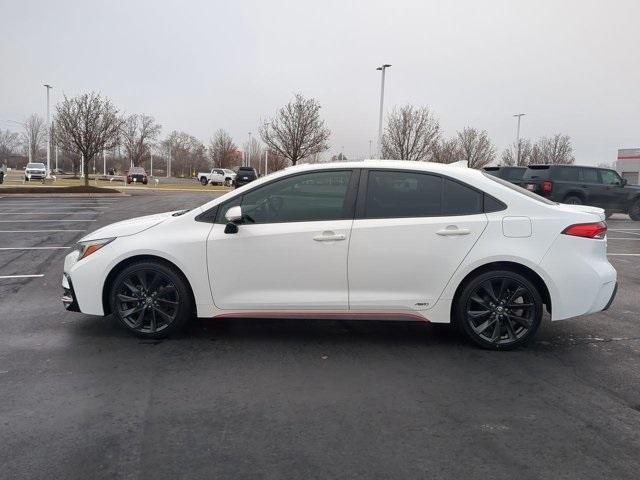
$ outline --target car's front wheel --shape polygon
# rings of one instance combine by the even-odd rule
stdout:
[[[507,270],[485,272],[467,282],[455,301],[454,320],[469,339],[484,348],[496,350],[509,350],[525,344],[534,337],[542,319],[543,303],[541,296],[534,284],[521,274]]]
[[[201,177],[200,181],[203,186],[206,186],[208,183],[208,179],[205,177]]]
[[[113,282],[109,294],[111,310],[115,318],[131,332],[145,338],[163,338],[181,329],[193,315],[194,307],[190,291],[182,275],[174,269],[162,263],[150,261],[142,261],[128,266],[118,273]]]

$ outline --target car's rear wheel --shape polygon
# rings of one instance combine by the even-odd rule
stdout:
[[[577,205],[581,205],[584,203],[582,199],[579,196],[575,195],[570,195],[565,198],[565,199],[563,203],[568,204]]]
[[[465,334],[474,342],[484,348],[496,350],[511,350],[526,343],[534,337],[542,319],[543,305],[541,296],[534,284],[525,277],[515,272],[507,270],[485,272],[468,281],[455,301],[454,320]]]
[[[145,261],[133,264],[122,270],[113,281],[109,296],[111,308],[114,317],[131,332],[141,337],[148,338],[163,338],[181,329],[193,315],[194,307],[190,291],[184,279],[176,270],[159,262]]]
[[[628,213],[629,213],[630,218],[635,221],[640,221],[640,199],[637,199],[631,206]]]

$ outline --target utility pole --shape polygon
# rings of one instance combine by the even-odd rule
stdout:
[[[103,148],[103,174],[105,177],[107,173],[106,168],[106,152]]]
[[[265,175],[269,174],[268,173],[268,147],[265,151]]]
[[[251,166],[251,132],[248,132],[248,143],[246,159],[246,165],[244,166]]]
[[[150,151],[150,176],[153,177],[153,154],[151,150]]]
[[[521,117],[525,115],[524,113],[518,113],[520,114],[515,114],[512,116],[517,117],[517,133],[516,142],[517,152],[516,165],[519,166],[520,164],[520,153],[521,149],[520,142],[520,131]]]
[[[385,64],[375,69],[381,71],[381,81],[380,104],[379,118],[378,141],[378,158],[381,158],[382,154],[382,135],[383,113],[384,95],[385,73],[386,69],[392,66],[391,64]]]
[[[51,165],[51,133],[50,110],[50,91],[53,87],[48,84],[44,84],[46,91],[46,104],[47,126],[47,168],[46,177],[50,179]]]

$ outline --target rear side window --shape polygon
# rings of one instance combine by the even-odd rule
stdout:
[[[442,211],[442,178],[438,176],[404,171],[369,171],[365,204],[364,218],[396,218],[438,216]]]
[[[444,179],[443,204],[442,215],[466,215],[482,213],[483,205],[483,194],[477,191],[459,183],[448,179]]]
[[[364,214],[364,218],[397,218],[466,215],[478,214],[483,212],[484,193],[453,180],[430,174],[405,171],[370,171],[368,175]]]
[[[557,203],[547,199],[530,191],[516,185],[503,179],[485,173],[486,177],[512,190],[528,197],[534,200],[550,205],[557,205]]]
[[[568,181],[577,182],[579,178],[578,177],[579,169],[570,167],[557,167],[554,174],[554,178],[559,181]]]
[[[533,165],[528,167],[523,176],[523,180],[534,179],[548,179],[549,173],[549,165],[541,166]]]
[[[581,181],[585,182],[586,183],[600,183],[598,172],[595,168],[580,168],[581,176],[582,176]]]

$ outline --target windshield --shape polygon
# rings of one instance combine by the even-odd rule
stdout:
[[[29,163],[28,165],[27,163],[27,168],[37,168],[44,169],[45,167],[43,163]]]
[[[530,191],[520,187],[500,178],[490,174],[487,172],[482,172],[486,177],[512,190],[522,194],[534,200],[550,205],[557,205],[557,203],[547,199]]]

